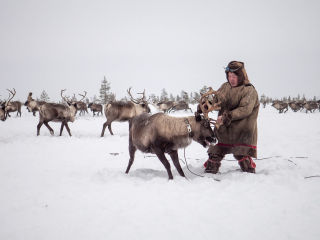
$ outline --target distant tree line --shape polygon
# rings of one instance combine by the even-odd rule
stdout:
[[[318,99],[315,95],[313,99],[307,99],[304,93],[301,98],[300,94],[297,94],[299,95],[295,97],[291,97],[290,94],[287,98],[286,96],[279,99],[277,98],[270,98],[263,94],[260,97],[260,103],[264,103],[268,104],[274,102],[272,101],[279,100],[284,102],[299,101],[316,101],[320,99],[318,96]]]
[[[161,91],[161,96],[156,96],[155,94],[151,94],[148,96],[149,102],[154,103],[166,101],[184,101],[190,104],[196,104],[200,98],[202,94],[206,93],[208,91],[208,87],[205,84],[198,92],[194,91],[189,93],[183,90],[175,96],[171,93],[168,93],[164,87]],[[111,101],[116,100],[116,94],[110,91],[111,87],[111,83],[107,80],[105,76],[101,82],[101,84],[98,97],[95,95],[89,99],[87,96],[84,100],[85,103],[89,104],[90,102],[103,104],[103,105]],[[315,101],[320,100],[315,95],[313,99],[306,99],[305,94],[303,94],[301,98],[299,93],[296,97],[286,96],[280,99],[275,98],[271,98],[263,94],[260,97],[260,102],[267,104],[271,103],[275,100],[279,100],[284,102],[299,101],[304,101],[311,100]],[[35,100],[47,101],[45,102],[50,102],[50,98],[44,89],[41,95],[39,100],[38,98]],[[124,101],[128,101],[130,98],[129,93],[128,95],[118,100]],[[72,101],[77,101],[75,94],[71,97]],[[65,97],[70,98],[70,95]],[[60,103],[64,102],[61,99]]]

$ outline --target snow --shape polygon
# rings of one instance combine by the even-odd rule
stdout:
[[[171,162],[174,180],[168,182],[168,176],[164,167],[155,155],[136,152],[136,157],[129,174],[125,174],[129,158],[128,147],[128,123],[112,123],[113,137],[106,128],[104,139],[100,136],[105,117],[92,117],[92,113],[77,118],[74,123],[69,123],[72,138],[64,128],[63,135],[59,137],[60,123],[49,123],[55,132],[54,136],[50,135],[49,130],[43,125],[40,131],[40,136],[36,136],[36,129],[39,119],[33,116],[23,106],[21,118],[12,113],[10,118],[5,122],[0,122],[0,239],[54,240],[63,239],[199,239],[319,239],[320,233],[320,177],[307,177],[320,175],[320,161],[319,152],[320,142],[319,111],[313,114],[302,112],[295,113],[290,110],[285,114],[280,114],[268,104],[266,108],[260,108],[258,123],[258,156],[256,174],[242,173],[232,155],[227,155],[220,169],[220,174],[213,175],[204,173],[203,163],[207,160],[207,150],[194,141],[186,150],[184,159],[184,149],[178,150],[182,168],[188,179],[181,178]],[[180,111],[169,115],[176,116],[189,116],[190,112]],[[186,159],[191,171],[204,177],[197,176],[189,172],[185,164]],[[212,113],[212,117],[216,119],[216,113]]]

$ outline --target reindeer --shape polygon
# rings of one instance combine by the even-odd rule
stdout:
[[[308,101],[304,103],[303,104],[303,108],[307,109],[306,110],[306,112],[307,114],[309,110],[311,112],[309,113],[314,113],[314,112],[318,107],[318,106],[317,102],[313,101]]]
[[[170,113],[171,111],[186,110],[184,111],[190,110],[192,114],[192,111],[187,102],[185,101],[177,101],[179,102],[174,102],[174,104],[168,112]]]
[[[285,108],[287,110],[284,112],[285,114],[288,110],[288,103],[285,103],[281,101],[274,101],[272,105],[274,107],[278,110],[279,110],[279,113],[283,113],[283,112]]]
[[[6,110],[7,106],[10,105],[10,101],[12,100],[16,93],[16,91],[13,87],[14,92],[11,91],[7,89],[9,91],[9,95],[8,99],[3,102],[1,100],[0,107],[0,119],[1,121],[5,121],[7,117]],[[10,92],[12,95],[12,97],[10,97]]]
[[[292,101],[288,103],[289,107],[293,110],[292,111],[296,112],[300,110],[302,107],[303,109],[302,102],[296,101]]]
[[[159,102],[155,104],[152,104],[154,107],[160,111],[164,111],[162,112],[166,113],[173,107],[174,103],[173,101],[161,101],[163,102]]]
[[[103,114],[102,112],[103,108],[101,104],[91,103],[89,103],[88,105],[88,109],[89,107],[93,113],[93,116],[95,116],[95,112],[99,112],[97,114],[98,117],[100,112],[102,116]]]
[[[10,101],[12,102],[8,102],[6,103],[5,112],[7,118],[7,116],[11,117],[9,113],[12,112],[18,111],[17,112],[17,117],[19,114],[21,118],[21,102],[19,101],[12,101],[14,102]],[[15,88],[14,90],[14,96],[16,93]],[[13,93],[11,90],[10,92],[13,94]]]
[[[25,106],[27,107],[28,111],[33,113],[33,116],[36,116],[36,112],[39,111],[40,106],[41,106],[47,102],[43,101],[26,101],[24,105]]]
[[[131,87],[127,91],[131,97],[131,101],[126,102],[122,101],[116,101],[110,102],[104,106],[105,115],[107,119],[107,120],[103,125],[101,136],[102,138],[104,135],[104,133],[107,126],[111,135],[113,135],[112,129],[111,128],[111,124],[113,121],[120,122],[125,122],[134,117],[142,113],[142,112],[146,112],[149,113],[150,111],[150,107],[149,109],[148,103],[145,99],[145,90],[142,94],[144,96],[140,99],[134,99],[131,94],[130,91],[131,91]]]
[[[87,105],[83,102],[82,101],[85,97],[87,93],[88,92],[84,91],[85,93],[85,95],[79,94],[77,94],[81,96],[84,97],[80,100],[72,103],[77,104],[75,105],[78,112],[78,110],[80,111],[79,115],[83,114],[81,113],[85,114],[86,111],[88,113],[87,109]],[[75,97],[75,94],[74,95]]]
[[[215,120],[208,117],[208,113],[211,111],[220,109],[221,108],[217,105],[221,103],[217,103],[206,109],[201,105],[203,116],[196,112],[195,116],[181,117],[174,117],[167,115],[164,113],[157,113],[153,115],[147,113],[143,113],[133,118],[129,122],[129,151],[130,157],[126,173],[128,174],[131,167],[134,161],[135,153],[137,149],[145,153],[155,153],[166,169],[168,174],[169,180],[173,179],[170,165],[165,155],[165,152],[169,154],[179,174],[183,177],[185,176],[179,162],[178,149],[185,148],[191,144],[192,140],[196,141],[204,147],[216,142],[215,136],[210,124],[212,124],[219,127]],[[202,96],[202,98],[210,94],[218,93],[210,88],[210,91]]]
[[[52,136],[54,133],[53,129],[49,126],[48,122],[52,121],[55,122],[61,122],[60,136],[62,135],[63,127],[65,126],[71,138],[71,135],[72,137],[68,124],[68,122],[74,122],[75,118],[76,108],[76,103],[69,101],[69,99],[64,98],[62,94],[65,90],[61,90],[61,96],[63,100],[67,102],[68,106],[62,104],[50,103],[46,103],[40,107],[39,112],[39,123],[37,126],[37,137],[40,133],[40,129],[43,123],[48,128]]]

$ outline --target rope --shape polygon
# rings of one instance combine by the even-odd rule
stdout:
[[[250,161],[251,168],[256,168],[256,164],[255,164],[250,156],[247,156],[243,158],[239,160],[238,159],[239,163],[245,161],[243,160],[249,159]]]
[[[187,169],[193,174],[200,177],[204,177],[204,176],[194,173],[189,169],[185,155],[185,147],[184,149],[184,156],[186,163]],[[212,177],[214,180],[220,182],[220,180]]]

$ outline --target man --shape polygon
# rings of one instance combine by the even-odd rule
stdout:
[[[210,146],[208,152],[209,158],[205,165],[205,172],[216,174],[219,170],[222,161],[226,154],[233,154],[238,161],[242,171],[244,172],[255,173],[255,168],[256,166],[251,157],[257,158],[257,120],[260,104],[258,94],[254,87],[249,80],[243,62],[233,61],[228,64],[225,71],[227,80],[218,90],[221,94],[215,95],[213,101],[217,102],[221,101],[221,108],[218,115],[217,123],[222,123],[219,129],[215,128],[215,133],[218,140],[218,144],[214,146]]]

